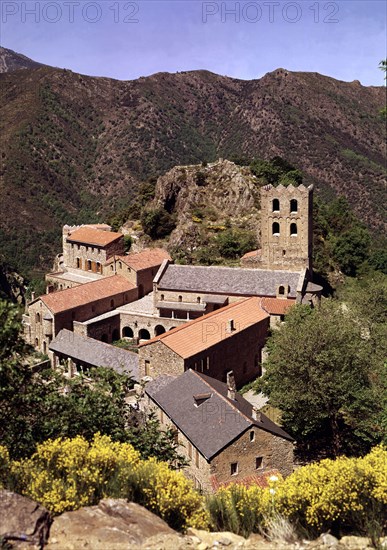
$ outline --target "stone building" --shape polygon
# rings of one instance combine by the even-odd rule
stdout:
[[[295,186],[291,185],[287,186],[279,185],[275,187],[270,184],[261,188],[261,219],[260,240],[261,246],[260,250],[249,252],[242,257],[241,265],[245,267],[254,267],[269,270],[300,271],[307,269],[308,281],[312,278],[313,209],[313,185],[307,187],[303,185]]]
[[[153,280],[159,268],[164,260],[171,260],[170,256],[166,250],[159,248],[150,249],[148,248],[140,252],[126,255],[115,256],[109,259],[103,267],[103,274],[108,275],[117,274],[125,277],[136,286],[139,288],[139,298],[153,291]]]
[[[87,372],[96,367],[105,367],[110,368],[121,374],[125,374],[132,377],[137,381],[138,379],[138,355],[133,352],[115,347],[106,343],[99,342],[94,339],[82,336],[66,329],[62,329],[49,345],[49,354],[53,368],[62,368],[67,370],[69,376],[73,376],[78,372]]]
[[[269,324],[269,315],[261,307],[259,298],[252,297],[232,304],[175,328],[141,344],[139,350],[139,365],[140,377],[147,376],[154,378],[163,374],[178,375],[189,369],[201,372],[225,382],[227,371],[234,370],[238,388],[262,374],[262,349],[265,345]]]
[[[175,429],[179,452],[187,458],[189,464],[183,471],[194,483],[199,490],[210,492],[220,485],[233,481],[238,482],[275,469],[285,477],[293,472],[293,439],[282,429],[257,410],[236,391],[232,373],[228,373],[227,383],[223,383],[204,374],[188,369],[184,374],[177,377],[163,376],[147,384],[145,388],[145,409],[155,411],[162,427]]]
[[[72,226],[65,225],[62,232],[63,252],[57,256],[54,266],[54,271],[46,275],[47,292],[74,287],[101,278],[104,265],[110,258],[124,253],[124,245],[123,234],[112,232],[109,225],[94,225]]]
[[[40,296],[28,305],[28,314],[23,316],[24,331],[27,342],[43,353],[47,353],[51,340],[63,329],[74,330],[74,322],[82,322],[112,310],[129,302],[134,301],[138,298],[138,289],[124,277],[117,275],[110,277],[104,278],[71,288]]]

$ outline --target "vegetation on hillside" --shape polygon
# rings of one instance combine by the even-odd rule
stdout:
[[[184,463],[184,459],[178,455],[176,443],[172,432],[162,432],[156,419],[152,417],[145,420],[132,414],[126,402],[127,390],[134,385],[131,379],[108,368],[90,369],[86,377],[82,375],[69,379],[59,372],[50,369],[34,373],[26,361],[29,350],[22,338],[20,321],[17,309],[8,302],[0,301],[0,439],[7,447],[12,457],[19,458],[30,456],[36,450],[36,445],[49,438],[82,436],[90,440],[96,432],[110,436],[115,441],[130,442],[146,458],[153,456],[171,463]]]
[[[289,313],[285,324],[273,332],[267,343],[269,352],[264,376],[255,383],[255,388],[269,396],[269,403],[282,411],[281,421],[284,427],[297,441],[297,453],[302,460],[325,457],[333,457],[343,454],[360,456],[381,441],[387,442],[386,418],[387,366],[385,362],[387,335],[385,312],[387,308],[387,289],[386,278],[381,275],[375,280],[370,281],[363,291],[348,295],[346,302],[330,299],[324,300],[319,308],[311,309],[307,306],[295,306]]]

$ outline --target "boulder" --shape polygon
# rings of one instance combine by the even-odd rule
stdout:
[[[177,534],[163,520],[138,504],[130,503],[123,499],[104,499],[96,506],[82,508],[76,511],[66,512],[54,519],[50,534],[49,544],[46,548],[50,550],[78,550],[82,548],[90,548],[90,550],[105,550],[109,549],[120,550],[127,550],[132,547],[141,546],[149,537],[167,535],[171,536]]]
[[[0,493],[0,539],[11,544],[17,548],[23,546],[23,548],[29,547],[42,548],[48,537],[51,521],[51,517],[48,511],[42,506],[28,498],[3,489]]]
[[[372,547],[371,541],[367,537],[349,536],[343,536],[340,541],[342,545],[343,545],[347,548],[353,550],[360,550],[371,549]]]

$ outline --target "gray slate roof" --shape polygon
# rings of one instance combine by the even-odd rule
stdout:
[[[217,380],[190,369],[168,383],[157,384],[157,380],[148,384],[144,389],[147,394],[169,417],[178,428],[191,442],[208,461],[248,429],[254,426],[278,436],[293,441],[287,433],[261,413],[261,422],[252,418],[252,405],[237,393],[235,402],[227,398],[227,385]],[[210,397],[199,406],[195,406],[194,396],[211,393]]]
[[[95,367],[104,367],[111,368],[119,373],[130,375],[136,380],[139,380],[138,354],[98,341],[94,339],[76,334],[66,329],[62,329],[56,337],[52,341],[49,347],[50,350],[70,358],[76,361],[83,362]]]
[[[189,266],[169,264],[162,273],[158,281],[158,289],[163,290],[170,290],[217,294],[252,296],[276,296],[278,286],[285,284],[290,285],[290,292],[289,297],[296,297],[296,291],[301,272],[278,271],[212,266]]]

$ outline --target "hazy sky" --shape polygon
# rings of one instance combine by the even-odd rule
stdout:
[[[335,2],[310,0],[290,1],[263,1],[139,0],[132,2],[111,0],[15,1],[1,0],[1,44],[45,64],[67,68],[79,73],[125,79],[131,79],[161,71],[173,72],[200,69],[206,69],[219,74],[245,79],[259,78],[265,73],[281,67],[291,70],[314,71],[347,81],[358,80],[365,85],[383,85],[383,73],[378,68],[379,61],[386,57],[386,2],[382,0],[340,0]]]

